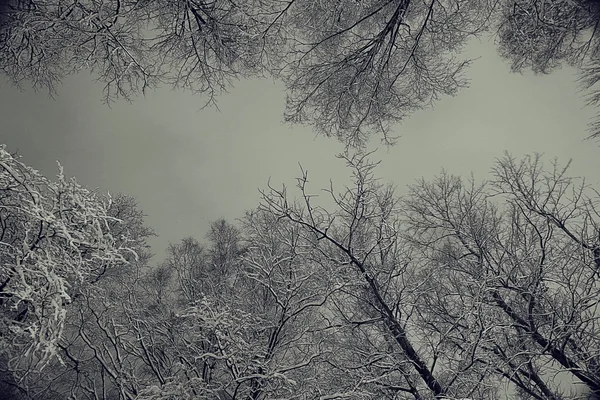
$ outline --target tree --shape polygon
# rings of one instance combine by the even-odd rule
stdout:
[[[104,84],[105,101],[109,102],[118,97],[128,98],[164,82],[207,94],[210,102],[213,96],[225,88],[230,80],[254,72],[262,65],[263,52],[269,45],[269,38],[261,37],[262,21],[252,0],[236,3],[228,1],[199,1],[153,2],[138,0],[78,1],[62,0],[9,0],[2,10],[2,23],[0,27],[0,68],[17,84],[27,79],[36,86],[48,88],[51,94],[62,77],[83,70],[93,70]]]
[[[411,278],[417,272],[410,261],[410,254],[405,252],[400,239],[400,227],[397,212],[398,200],[394,197],[392,188],[380,185],[372,173],[376,164],[369,161],[368,154],[359,154],[355,156],[341,155],[353,172],[354,185],[338,194],[331,189],[329,193],[339,209],[333,213],[315,205],[306,187],[307,179],[306,173],[297,181],[302,197],[302,204],[289,202],[285,189],[279,190],[273,188],[263,196],[263,207],[278,218],[286,219],[312,234],[315,239],[314,244],[331,262],[331,274],[349,282],[349,291],[337,304],[337,324],[347,328],[355,326],[353,350],[365,349],[364,359],[352,369],[361,371],[362,378],[342,395],[354,398],[382,393],[388,395],[407,394],[417,399],[432,398],[439,399],[471,390],[467,385],[455,385],[456,381],[443,381],[442,375],[428,359],[430,349],[434,350],[440,343],[416,344],[417,339],[412,329],[419,285]]]
[[[498,29],[499,48],[500,54],[511,61],[511,70],[516,71],[531,69],[537,73],[549,73],[563,63],[580,66],[587,56],[597,57],[598,45],[596,33],[600,10],[595,2],[585,0],[565,1],[559,0],[555,1],[520,0],[503,2]]]
[[[556,373],[572,375],[593,393],[598,394],[597,358],[599,349],[597,333],[598,283],[596,256],[600,241],[597,208],[598,192],[567,175],[567,170],[556,163],[546,172],[538,155],[519,162],[508,156],[496,162],[493,181],[480,184],[443,174],[432,182],[419,181],[401,201],[390,189],[378,184],[373,174],[374,163],[360,155],[343,157],[354,171],[354,185],[339,194],[328,188],[338,209],[328,212],[316,205],[306,186],[307,178],[305,174],[298,180],[302,203],[289,201],[286,190],[272,189],[263,196],[263,207],[277,217],[291,222],[313,234],[314,244],[330,261],[330,274],[347,282],[344,291],[328,309],[330,327],[340,327],[331,365],[347,374],[343,394],[352,398],[398,396],[409,398],[498,398],[500,388],[508,382],[524,398],[547,399],[573,398],[552,378]],[[356,359],[345,348],[359,355]]]
[[[8,373],[19,378],[17,388],[30,399],[98,398],[99,393],[114,399],[114,392],[129,393],[127,386],[122,383],[128,367],[135,365],[137,360],[129,354],[128,340],[132,335],[127,336],[128,312],[131,308],[131,298],[135,293],[135,285],[139,284],[140,275],[150,257],[146,240],[155,233],[143,224],[143,214],[132,197],[119,194],[111,197],[112,201],[106,211],[111,218],[108,225],[116,246],[133,250],[124,254],[122,261],[101,264],[87,285],[80,285],[71,297],[71,302],[65,306],[66,313],[62,332],[56,343],[57,358],[50,360],[48,366],[41,368],[32,357],[21,357],[18,363],[14,362],[8,366]]]
[[[121,96],[129,100],[150,88],[166,84],[204,94],[207,103],[216,103],[216,96],[240,78],[268,76],[283,80],[287,89],[285,121],[312,125],[318,133],[336,138],[350,146],[362,146],[376,132],[387,145],[395,142],[389,128],[416,110],[430,106],[442,96],[455,94],[468,83],[463,73],[470,62],[460,55],[461,48],[469,40],[491,30],[497,34],[499,54],[511,61],[513,72],[531,68],[535,73],[548,73],[564,63],[582,70],[581,85],[591,91],[590,102],[598,105],[600,94],[595,88],[600,76],[598,64],[600,7],[593,0],[494,0],[424,1],[404,0],[368,1],[342,0],[326,3],[307,0],[179,1],[109,0],[96,1],[46,0],[7,0],[0,10],[0,68],[16,85],[26,80],[55,94],[57,84],[65,75],[91,69],[104,84],[104,96],[107,103]],[[592,125],[592,135],[600,136],[600,122]]]
[[[425,294],[428,307],[423,307],[437,323],[428,326],[427,335],[445,335],[457,353],[470,352],[473,362],[484,365],[510,381],[524,394],[537,399],[560,399],[569,395],[547,375],[558,371],[572,375],[586,386],[592,394],[599,394],[600,380],[593,366],[600,348],[597,335],[598,313],[598,273],[594,250],[599,246],[598,193],[581,181],[567,176],[568,165],[562,168],[556,161],[550,170],[545,171],[538,155],[518,161],[507,155],[495,164],[492,182],[476,185],[473,180],[465,183],[459,178],[444,174],[431,182],[422,181],[415,185],[405,203],[409,238],[423,253],[424,270],[433,271]],[[477,348],[464,347],[476,332]]]
[[[278,223],[270,216],[258,212],[249,214],[240,222],[241,230],[222,220],[213,222],[206,247],[190,237],[169,247],[166,261],[155,268],[144,268],[138,273],[113,279],[107,275],[90,291],[83,293],[72,306],[77,315],[69,320],[60,343],[65,365],[54,364],[51,374],[35,370],[36,375],[18,385],[31,397],[42,396],[113,399],[232,398],[266,399],[271,397],[296,399],[298,394],[316,390],[316,383],[321,382],[316,366],[329,353],[322,349],[318,311],[334,289],[314,270],[320,267],[304,250],[299,232],[283,222]]]
[[[330,353],[323,349],[318,313],[336,287],[320,273],[320,264],[308,252],[302,232],[284,221],[278,221],[271,215],[255,210],[241,219],[239,229],[223,220],[213,223],[208,235],[210,243],[205,248],[193,239],[184,239],[179,245],[170,245],[167,265],[177,274],[175,282],[156,282],[173,286],[174,292],[179,293],[179,299],[173,299],[170,305],[136,319],[135,326],[160,354],[161,363],[146,361],[156,375],[154,381],[139,393],[142,398],[154,399],[181,398],[248,398],[257,400],[271,398],[294,399],[316,390],[322,382],[316,366]]]
[[[545,170],[538,155],[518,161],[507,155],[496,162],[490,182],[477,183],[444,173],[431,181],[418,181],[403,199],[377,180],[369,153],[341,154],[353,174],[353,184],[339,191],[327,188],[336,209],[321,208],[309,190],[306,172],[297,180],[301,198],[292,201],[285,188],[265,190],[261,204],[233,225],[223,220],[213,222],[204,245],[190,237],[169,246],[165,262],[149,268],[146,239],[152,235],[133,199],[120,195],[109,205],[71,180],[52,183],[3,152],[1,204],[4,285],[2,289],[3,340],[11,339],[11,347],[2,347],[1,382],[25,399],[165,400],[170,399],[384,399],[395,400],[500,399],[502,389],[508,385],[519,399],[564,400],[576,397],[554,380],[556,374],[569,375],[598,395],[600,345],[598,334],[600,220],[597,208],[599,192],[567,174],[568,168],[555,163]],[[46,292],[51,271],[53,279],[62,279],[69,302],[60,303],[63,319],[58,321],[42,298],[25,297],[13,281],[27,281],[39,296],[66,298],[64,294]],[[45,348],[11,327],[28,324],[61,328]],[[13,306],[19,298],[26,317],[20,322]]]
[[[103,198],[81,186],[73,179],[66,179],[60,166],[57,182],[50,181],[0,148],[0,309],[2,314],[0,326],[0,347],[3,356],[16,363],[29,362],[40,368],[57,355],[57,345],[63,331],[68,305],[78,293],[115,266],[127,263],[127,257],[137,255],[124,239],[117,243],[111,232],[111,224],[119,221],[109,215],[111,197]]]
[[[467,84],[462,74],[469,62],[460,58],[457,53],[467,40],[483,32],[493,7],[492,2],[482,1],[365,1],[343,0],[332,3],[291,1],[287,15],[282,17],[286,24],[292,26],[293,39],[290,45],[290,56],[285,60],[286,66],[281,74],[288,89],[286,120],[299,123],[310,123],[321,134],[335,137],[351,145],[363,145],[372,132],[379,132],[385,144],[393,143],[394,137],[389,135],[390,125],[403,119],[413,111],[430,105],[442,95],[452,95]]]
[[[242,275],[235,290],[246,300],[237,305],[257,317],[253,343],[255,371],[261,377],[250,381],[249,398],[254,399],[284,398],[289,399],[299,398],[301,393],[305,396],[314,397],[328,379],[320,374],[319,366],[331,357],[331,352],[324,344],[322,309],[341,288],[339,284],[329,277],[321,255],[311,245],[312,237],[306,235],[306,231],[284,220],[279,220],[271,213],[259,209],[248,213],[240,220],[246,249],[241,259]]]
[[[454,94],[467,83],[461,74],[469,62],[461,59],[456,53],[466,41],[485,30],[494,2],[468,0],[419,2],[411,1],[363,1],[345,0],[332,3],[321,3],[308,0],[273,1],[269,0],[152,2],[140,0],[73,1],[67,0],[11,0],[4,8],[0,39],[0,67],[15,84],[27,80],[54,93],[56,84],[65,75],[88,69],[94,70],[105,85],[105,101],[119,97],[129,99],[135,94],[164,83],[206,94],[209,103],[236,78],[269,75],[283,79],[288,89],[287,121],[313,124],[319,133],[335,137],[351,145],[362,145],[373,131],[379,131],[388,144],[395,139],[389,135],[389,126],[415,110],[428,106],[442,95]]]
[[[597,2],[586,0],[553,0],[549,1],[529,0],[513,0],[503,2],[499,11],[497,33],[499,54],[511,62],[512,71],[519,72],[529,68],[536,73],[549,73],[564,64],[580,69],[582,89],[590,91],[589,103],[597,106],[600,100],[600,93],[596,85],[600,77],[599,67],[600,43],[599,39],[600,7]],[[591,125],[591,137],[600,137],[600,123],[597,121]]]

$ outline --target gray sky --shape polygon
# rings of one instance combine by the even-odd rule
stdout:
[[[221,112],[209,108],[198,112],[204,100],[190,94],[164,88],[134,100],[133,104],[119,102],[109,108],[101,103],[102,87],[87,74],[66,78],[56,100],[30,90],[20,92],[3,81],[0,86],[0,143],[6,143],[11,151],[18,150],[25,162],[49,176],[56,175],[56,160],[60,160],[66,171],[88,187],[125,193],[136,197],[141,208],[148,214],[147,222],[160,236],[151,243],[159,261],[168,242],[177,242],[188,234],[202,240],[211,221],[222,216],[231,219],[241,216],[244,210],[257,206],[259,187],[265,187],[269,176],[274,184],[288,183],[292,187],[299,172],[298,161],[306,168],[315,190],[328,184],[328,179],[343,183],[347,181],[347,170],[335,156],[343,147],[332,139],[316,138],[309,128],[283,124],[284,95],[282,86],[268,81],[242,81],[218,102]],[[599,143],[582,140],[587,136],[586,127],[596,110],[584,108],[584,101],[576,91],[574,71],[567,68],[542,77],[509,73],[509,66],[499,59],[492,44],[475,42],[466,50],[469,57],[480,57],[468,71],[472,86],[452,98],[444,98],[432,109],[416,113],[395,129],[402,136],[395,147],[388,149],[381,146],[376,155],[384,160],[378,171],[382,178],[397,185],[399,194],[418,177],[430,178],[444,167],[450,172],[485,177],[494,159],[507,150],[517,156],[537,151],[564,161],[573,158],[572,174],[585,176],[598,188],[600,167]],[[371,147],[378,147],[376,138]]]

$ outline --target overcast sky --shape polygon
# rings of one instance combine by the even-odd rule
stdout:
[[[347,182],[347,171],[335,155],[344,148],[332,139],[316,138],[310,128],[283,124],[284,93],[282,85],[267,81],[242,81],[219,101],[220,112],[213,109],[198,110],[204,102],[202,98],[168,88],[157,90],[135,100],[133,104],[118,102],[109,108],[101,103],[102,87],[87,74],[66,78],[56,100],[28,89],[22,92],[2,81],[0,88],[0,143],[5,143],[10,151],[18,150],[25,162],[50,177],[56,174],[56,159],[62,163],[66,172],[88,187],[134,195],[147,215],[147,222],[160,236],[151,242],[159,260],[167,244],[190,235],[202,240],[211,221],[221,217],[232,219],[258,204],[258,187],[265,187],[270,176],[273,183],[294,185],[299,161],[308,171],[315,191],[327,184],[329,178],[341,183]],[[516,156],[536,152],[565,161],[573,159],[572,174],[586,176],[598,189],[600,168],[599,143],[585,140],[586,128],[595,110],[584,107],[584,101],[576,89],[574,71],[565,69],[540,77],[509,73],[509,67],[496,54],[493,44],[473,42],[467,51],[468,57],[480,57],[467,72],[472,85],[454,98],[444,98],[432,109],[416,113],[395,129],[402,137],[391,150],[381,146],[376,155],[383,160],[378,173],[384,180],[397,184],[399,194],[418,177],[430,178],[443,167],[452,173],[485,177],[495,159],[508,150]],[[379,147],[376,138],[370,147]]]

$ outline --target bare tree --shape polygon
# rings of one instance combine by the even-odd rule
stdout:
[[[330,353],[323,343],[319,310],[337,287],[322,277],[320,264],[298,229],[267,214],[255,211],[241,220],[241,231],[222,220],[214,223],[209,234],[210,243],[204,246],[189,238],[170,246],[167,261],[157,268],[111,282],[105,276],[93,292],[87,292],[78,298],[79,317],[72,320],[61,341],[67,366],[56,365],[56,374],[47,374],[35,384],[26,387],[28,393],[34,397],[37,388],[43,388],[45,395],[56,393],[57,399],[69,395],[80,398],[123,399],[211,398],[294,399],[323,385],[323,379],[316,366]]]
[[[511,69],[516,72],[530,69],[536,73],[549,73],[563,65],[569,65],[579,69],[581,73],[580,82],[582,91],[589,93],[588,103],[597,107],[600,99],[600,93],[596,85],[600,77],[599,66],[600,44],[599,38],[600,8],[596,2],[585,0],[553,0],[549,1],[529,0],[512,0],[503,2],[498,11],[497,34],[498,47],[500,55],[511,62]],[[591,137],[600,137],[600,122],[596,121],[590,125]]]
[[[263,22],[253,0],[241,2],[223,1],[192,1],[156,2],[129,0],[78,1],[64,0],[11,1],[4,7],[0,29],[0,68],[17,84],[25,80],[33,82],[34,86],[48,88],[53,95],[60,79],[69,74],[83,70],[93,70],[105,85],[104,92],[105,101],[109,102],[121,96],[129,101],[134,94],[143,93],[161,83],[166,83],[206,94],[209,103],[214,96],[226,88],[232,79],[254,73],[267,63],[263,52],[271,42],[261,35]]]
[[[254,399],[283,398],[293,399],[300,398],[300,393],[306,396],[317,392],[327,378],[319,373],[318,366],[331,356],[331,351],[324,344],[322,310],[333,294],[341,290],[340,286],[327,275],[322,255],[311,246],[313,238],[304,229],[284,220],[279,220],[272,213],[259,210],[247,213],[241,222],[247,249],[242,257],[243,276],[237,287],[238,294],[247,299],[239,305],[260,319],[255,335],[256,354],[255,358],[257,378],[250,381],[249,398]]]
[[[600,10],[595,3],[584,0],[568,1],[559,0],[555,1],[519,0],[504,2],[499,15],[500,19],[498,28],[499,50],[501,55],[511,61],[511,70],[516,71],[531,69],[537,73],[548,73],[563,63],[580,66],[587,56],[597,56],[597,27]]]
[[[10,1],[6,8],[0,33],[0,67],[17,85],[25,80],[33,82],[34,87],[48,88],[51,94],[55,94],[57,82],[66,75],[86,69],[98,72],[101,81],[105,82],[105,99],[109,100],[119,96],[129,98],[134,93],[142,92],[158,82],[160,65],[152,61],[147,43],[142,36],[143,23],[148,19],[138,12],[139,4],[127,1],[57,1]]]
[[[315,204],[314,195],[308,192],[306,173],[299,180],[300,202],[290,201],[285,188],[264,192],[263,207],[277,217],[291,222],[313,234],[313,244],[329,261],[329,274],[345,283],[325,306],[328,327],[338,341],[329,364],[331,377],[336,377],[336,371],[343,371],[348,379],[338,386],[347,397],[458,398],[498,398],[500,388],[508,383],[524,398],[547,399],[574,398],[575,394],[554,381],[555,374],[570,375],[594,393],[598,394],[597,351],[598,292],[597,276],[598,232],[597,191],[566,175],[566,169],[556,164],[546,172],[537,156],[518,162],[508,156],[496,162],[493,181],[480,184],[444,174],[431,182],[419,181],[401,201],[373,177],[374,165],[363,154],[343,157],[354,171],[354,185],[339,194],[328,188],[338,210],[329,212]]]
[[[150,256],[146,240],[155,233],[143,224],[144,215],[137,207],[135,199],[124,195],[115,195],[106,212],[113,218],[107,224],[116,246],[131,248],[136,253],[125,253],[123,259],[110,262],[96,262],[90,270],[88,284],[81,283],[70,290],[71,302],[65,306],[66,312],[63,329],[56,343],[56,351],[58,358],[49,360],[49,365],[42,369],[36,362],[36,358],[28,355],[9,365],[11,373],[18,377],[17,386],[29,399],[52,399],[79,398],[83,399],[114,398],[120,393],[123,398],[132,397],[135,387],[127,383],[131,381],[128,377],[134,376],[139,363],[129,350],[136,339],[129,327],[128,311],[132,309],[131,299],[136,293],[135,287]],[[89,258],[89,248],[84,248],[81,254],[82,258]]]
[[[203,94],[206,104],[215,104],[216,96],[227,89],[238,78],[269,76],[283,80],[287,88],[286,121],[312,125],[318,133],[336,138],[350,146],[362,146],[376,132],[387,145],[395,142],[389,128],[416,110],[430,106],[442,96],[453,95],[468,84],[463,73],[471,61],[461,58],[460,51],[465,43],[491,29],[497,33],[499,53],[511,62],[513,72],[531,68],[535,73],[548,73],[564,63],[581,69],[581,86],[590,92],[590,103],[598,105],[600,95],[596,86],[600,76],[598,64],[600,7],[593,0],[458,0],[384,0],[316,2],[311,0],[212,0],[147,1],[138,0],[7,0],[0,10],[0,69],[17,85],[30,80],[35,87],[47,87],[52,95],[63,76],[85,70],[93,70],[103,84],[106,103],[120,97],[130,100],[136,95],[164,83]],[[593,123],[592,136],[599,136],[600,123]]]
[[[472,180],[465,184],[460,178],[445,174],[430,182],[421,181],[413,187],[405,203],[408,239],[423,253],[424,270],[433,271],[425,309],[436,322],[428,325],[429,335],[445,335],[457,353],[471,352],[472,362],[477,363],[507,379],[523,393],[537,399],[559,399],[569,395],[550,377],[556,373],[571,374],[593,393],[598,393],[600,380],[592,365],[599,351],[597,332],[598,310],[598,274],[595,256],[598,240],[597,192],[567,175],[567,169],[555,163],[549,171],[543,169],[539,156],[526,158],[519,162],[507,156],[496,163],[493,182],[478,185]],[[467,345],[475,332],[477,347],[471,348]]]
[[[275,1],[271,0],[186,0],[155,2],[136,0],[73,1],[69,0],[11,0],[3,11],[3,22],[0,31],[0,68],[16,83],[27,80],[54,93],[56,84],[66,75],[83,70],[94,70],[105,85],[105,101],[119,97],[129,99],[136,94],[163,83],[205,94],[208,103],[214,102],[214,96],[227,89],[233,80],[243,77],[270,75],[283,79],[288,88],[287,121],[313,124],[319,133],[335,137],[352,146],[362,145],[373,132],[380,132],[385,143],[394,142],[388,127],[416,110],[430,105],[442,95],[452,95],[467,84],[461,73],[469,63],[457,54],[462,45],[485,30],[497,0],[369,1],[345,0],[329,3],[306,0]]]
[[[125,240],[117,243],[111,233],[109,224],[119,220],[110,216],[110,197],[105,201],[94,193],[82,187],[74,179],[66,180],[60,167],[57,182],[51,182],[36,171],[13,158],[4,149],[0,149],[0,290],[0,304],[2,312],[1,335],[1,351],[16,363],[31,362],[40,367],[57,355],[57,345],[63,331],[67,307],[79,290],[84,289],[110,268],[127,263],[126,255],[137,256]]]
[[[461,73],[470,62],[457,57],[457,52],[467,40],[482,32],[494,7],[494,2],[480,1],[363,1],[345,0],[328,3],[297,0],[288,2],[288,8],[283,18],[293,33],[289,56],[281,73],[288,89],[286,121],[312,124],[319,133],[335,137],[351,145],[362,145],[373,132],[379,132],[385,143],[393,143],[395,138],[389,135],[390,124],[400,121],[413,111],[430,105],[442,95],[453,95],[467,83]]]
[[[423,283],[419,277],[410,253],[405,251],[400,235],[399,204],[391,188],[380,185],[372,173],[376,164],[369,161],[366,153],[353,156],[342,156],[354,174],[354,185],[338,194],[332,189],[328,190],[338,209],[334,212],[329,212],[314,204],[313,196],[306,190],[307,174],[303,175],[297,182],[301,193],[301,203],[290,202],[285,191],[273,188],[263,196],[263,207],[277,217],[289,221],[312,234],[314,246],[319,249],[330,262],[330,273],[346,283],[347,290],[340,296],[331,309],[331,327],[342,326],[352,331],[351,351],[358,352],[360,360],[350,358],[352,367],[336,362],[336,367],[344,370],[355,369],[357,381],[345,384],[346,393],[333,395],[357,398],[374,395],[390,397],[401,395],[416,399],[441,398],[475,393],[480,387],[476,381],[470,382],[445,379],[444,372],[436,367],[445,364],[439,358],[448,363],[452,361],[451,354],[434,353],[442,342],[436,341],[421,343],[414,320],[418,317],[420,287]],[[463,376],[471,367],[460,360]],[[485,398],[490,394],[483,391],[480,398]]]

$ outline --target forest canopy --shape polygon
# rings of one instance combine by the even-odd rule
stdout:
[[[303,169],[294,188],[266,186],[256,207],[234,220],[214,220],[204,238],[185,237],[168,246],[164,260],[154,260],[148,242],[154,235],[134,197],[88,189],[66,175],[59,163],[56,179],[49,179],[0,146],[0,399],[31,400],[268,400],[332,399],[446,400],[469,399],[569,400],[600,397],[600,214],[598,189],[569,174],[569,165],[534,154],[517,160],[508,153],[493,163],[490,180],[466,179],[443,171],[436,178],[416,181],[402,197],[377,177],[377,162],[363,148],[373,135],[393,145],[392,127],[417,110],[430,106],[443,96],[454,95],[467,85],[469,63],[460,50],[473,38],[491,37],[512,71],[545,74],[565,65],[576,68],[591,105],[598,105],[600,2],[587,0],[5,0],[0,3],[0,70],[15,84],[31,83],[54,94],[64,76],[91,70],[104,85],[104,100],[127,99],[164,84],[192,91],[210,105],[239,78],[269,77],[283,81],[287,90],[285,121],[310,125],[317,133],[336,138],[348,146],[338,158],[347,165],[351,185],[323,189],[329,200],[320,203]],[[600,137],[600,122],[591,122],[591,136]]]
[[[146,241],[152,234],[133,198],[121,195],[108,197],[89,191],[61,174],[51,182],[4,151],[0,160],[0,241],[1,385],[11,399],[173,400],[178,399],[499,399],[508,393],[516,399],[573,399],[600,392],[598,317],[600,252],[599,192],[568,173],[568,164],[546,163],[537,154],[518,160],[507,154],[493,164],[491,180],[483,182],[442,173],[433,179],[417,181],[402,198],[376,178],[376,163],[365,153],[339,155],[353,178],[349,187],[327,189],[335,206],[327,209],[317,204],[305,172],[298,178],[295,196],[286,188],[266,187],[260,204],[234,222],[214,221],[204,241],[188,237],[169,246],[164,261],[152,264]]]
[[[513,71],[532,70],[537,73],[548,73],[563,65],[575,67],[581,74],[580,82],[592,105],[597,105],[600,98],[595,85],[600,76],[598,26],[600,19],[600,4],[592,0],[342,0],[331,1],[297,0],[174,0],[4,0],[0,5],[0,70],[14,83],[32,82],[35,87],[48,89],[54,94],[62,77],[84,70],[92,71],[104,85],[104,97],[107,103],[117,98],[133,99],[135,95],[160,85],[170,85],[200,93],[206,104],[215,103],[216,97],[238,79],[265,76],[284,81],[287,95],[285,118],[288,122],[311,125],[318,133],[336,138],[351,146],[363,146],[374,134],[388,144],[395,143],[392,127],[415,111],[431,105],[443,96],[454,95],[468,84],[468,61],[460,51],[471,39],[493,37],[500,55],[509,61]],[[596,137],[600,135],[599,125],[592,122],[590,134]]]

